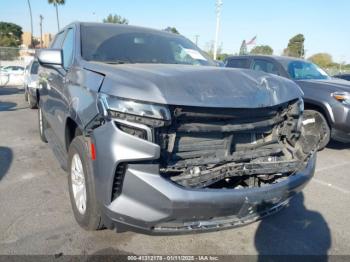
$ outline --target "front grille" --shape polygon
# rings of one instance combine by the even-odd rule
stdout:
[[[276,126],[285,120],[283,113],[288,104],[285,104],[280,106],[271,108],[255,109],[224,109],[179,107],[173,108],[173,123],[171,127],[163,128],[159,133],[159,142],[162,148],[161,161],[161,166],[169,168],[186,167],[191,163],[206,164],[204,163],[213,164],[220,159],[227,158],[238,152],[250,150],[254,150],[261,146],[265,146],[268,151],[272,144],[278,145],[278,141],[274,136],[273,131]]]
[[[120,195],[122,191],[122,187],[126,170],[127,170],[127,164],[125,163],[119,163],[115,171],[115,174],[113,182],[112,189],[111,201],[113,201]]]
[[[217,182],[230,178],[230,183],[239,184],[243,181],[250,186],[257,184],[255,180],[249,181],[252,176],[260,175],[259,172],[265,175],[264,181],[273,181],[269,175],[288,175],[300,168],[300,160],[295,158],[295,154],[292,143],[298,136],[296,125],[301,113],[294,113],[297,106],[296,100],[273,107],[256,109],[201,108],[197,107],[170,107],[172,114],[172,125],[157,130],[156,135],[157,143],[161,146],[160,169],[162,175],[185,187],[209,187],[213,185],[218,188]],[[259,176],[259,183],[262,181]]]

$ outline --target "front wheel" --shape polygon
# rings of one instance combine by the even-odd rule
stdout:
[[[71,204],[75,218],[79,225],[86,230],[98,230],[103,228],[100,210],[99,210],[95,193],[93,174],[87,143],[83,136],[76,136],[73,140],[69,148],[68,179],[69,191]]]
[[[330,141],[331,135],[331,130],[326,119],[323,114],[317,111],[313,110],[305,110],[303,116],[303,122],[304,128],[306,131],[319,136],[320,140],[318,149],[319,151],[324,149]]]
[[[38,126],[40,139],[44,142],[47,143],[47,139],[45,135],[45,131],[47,128],[47,123],[45,118],[42,112],[42,110],[40,106],[38,109]]]

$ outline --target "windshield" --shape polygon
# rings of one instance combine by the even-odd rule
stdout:
[[[318,79],[328,79],[329,77],[327,73],[325,71],[314,64],[309,62],[303,61],[293,61],[288,64],[288,66],[287,71],[292,79],[297,80]]]
[[[82,56],[85,60],[92,61],[96,61],[108,63],[146,63],[169,64],[204,65],[216,65],[210,58],[198,48],[189,40],[179,35],[128,26],[102,25],[81,25],[82,52]]]

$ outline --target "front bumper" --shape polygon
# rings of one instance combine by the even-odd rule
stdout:
[[[316,155],[312,156],[304,170],[278,183],[260,188],[236,189],[186,189],[175,184],[159,175],[159,166],[150,162],[159,158],[160,150],[158,145],[131,136],[122,132],[112,122],[104,125],[94,130],[92,139],[95,143],[97,158],[94,162],[95,185],[97,198],[107,221],[112,225],[122,230],[131,229],[149,234],[170,234],[203,231],[210,231],[239,226],[250,223],[277,211],[288,203],[289,199],[303,188],[313,175],[315,170]],[[124,180],[121,195],[111,202],[112,186],[116,166],[122,162],[129,162]],[[146,164],[141,161],[150,161]]]

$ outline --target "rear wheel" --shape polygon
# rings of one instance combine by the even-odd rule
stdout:
[[[323,150],[327,145],[330,141],[331,135],[331,130],[326,119],[323,114],[317,111],[313,110],[305,110],[304,113],[303,117],[304,129],[308,132],[314,134],[318,134],[320,141],[319,145],[318,150]]]
[[[93,174],[87,143],[83,136],[76,136],[73,140],[69,148],[68,180],[70,199],[74,215],[76,220],[81,227],[87,230],[98,230],[103,228],[100,210],[98,206],[95,194],[95,189],[93,179]]]
[[[37,102],[36,98],[31,95],[32,94],[27,94],[27,100],[30,108],[32,109],[36,109],[37,107]]]
[[[28,97],[27,88],[25,88],[24,98],[26,102],[27,100],[28,102]]]

